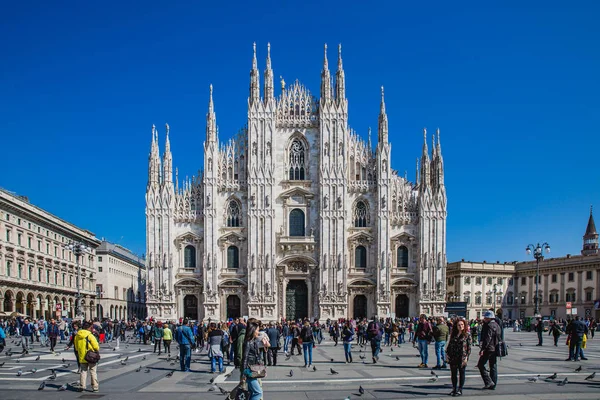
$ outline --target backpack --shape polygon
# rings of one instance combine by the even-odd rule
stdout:
[[[503,326],[500,324],[496,324],[499,326],[499,330],[497,338],[497,343],[495,347],[495,350],[496,356],[501,358],[504,357],[508,356],[508,345],[505,343],[504,338]]]
[[[380,328],[379,324],[375,321],[374,321],[372,322],[371,322],[368,328],[368,335],[370,339],[374,339],[380,336]]]

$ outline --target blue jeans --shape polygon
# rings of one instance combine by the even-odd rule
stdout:
[[[435,344],[435,349],[437,360],[437,366],[444,366],[446,365],[445,356],[445,349],[446,341],[436,341]]]
[[[180,367],[181,371],[189,371],[190,369],[191,357],[191,347],[188,343],[187,345],[180,345]]]
[[[405,333],[400,333],[399,335],[399,339],[398,343],[401,344],[405,342]]]
[[[385,337],[384,345],[389,346],[390,344],[390,335],[391,334],[387,333],[386,332]]]
[[[290,335],[289,335],[285,337],[284,342],[284,351],[286,354],[289,350],[289,345],[291,342],[293,337]]]
[[[372,358],[377,358],[381,350],[381,339],[371,339]]]
[[[311,342],[305,343],[307,342],[303,343],[303,348],[305,365],[312,365],[312,357],[313,343]]]
[[[344,348],[346,362],[352,362],[352,354],[351,356],[352,343],[348,343],[344,342],[343,344]]]
[[[418,348],[421,358],[422,363],[424,364],[428,364],[428,346],[429,342],[426,340],[417,339],[418,344]]]
[[[219,372],[223,372],[223,357],[220,357],[214,356],[212,357],[211,358],[211,372],[215,372],[216,370],[216,366],[218,360],[219,369]]]
[[[246,378],[247,386],[248,384],[248,389],[250,394],[250,398],[247,400],[259,400],[262,398],[263,392],[259,382],[257,378]]]

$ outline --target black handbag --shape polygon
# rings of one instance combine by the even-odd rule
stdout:
[[[254,365],[250,366],[250,370],[251,372],[250,377],[253,378],[263,378],[267,376],[266,366],[264,365],[256,364],[258,365]]]
[[[91,350],[87,350],[87,351],[84,358],[87,363],[90,364],[95,364],[99,362],[100,358],[100,353],[97,351]],[[86,337],[86,350],[89,345],[89,337],[90,336]]]

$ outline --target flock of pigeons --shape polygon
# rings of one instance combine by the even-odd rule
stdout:
[[[558,375],[557,373],[553,373],[553,374],[543,379],[546,382],[554,382],[558,381],[558,386],[564,386],[569,383],[567,376],[563,380],[558,380]],[[541,379],[541,375],[537,374],[539,375],[529,378],[528,377],[528,382],[535,383]],[[590,381],[594,380],[596,376],[596,372],[594,372],[588,376],[583,380]],[[577,367],[575,370],[577,373],[582,371],[582,366]]]

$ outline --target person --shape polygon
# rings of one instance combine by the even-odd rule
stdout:
[[[2,323],[0,323],[0,353],[3,351],[6,345],[6,334],[3,328]]]
[[[96,338],[91,331],[92,324],[86,320],[82,325],[82,329],[79,330],[75,336],[74,341],[74,347],[76,350],[79,363],[81,367],[80,380],[80,384],[78,390],[79,392],[83,392],[86,388],[87,384],[87,373],[90,372],[92,391],[97,393],[99,390],[99,385],[97,373],[97,364],[90,364],[85,358],[88,350],[96,351],[100,350],[98,342]]]
[[[235,348],[235,354],[234,365],[238,367],[243,371],[242,367],[243,351],[243,347],[244,345],[247,326],[246,321],[242,318],[240,318],[236,329],[237,335],[234,348]]]
[[[353,361],[351,351],[352,343],[354,339],[354,331],[351,326],[348,320],[344,325],[342,333],[342,337],[346,363],[352,363]]]
[[[446,364],[445,349],[448,338],[449,333],[449,329],[447,324],[445,324],[444,318],[441,316],[437,318],[437,322],[433,329],[433,337],[435,341],[435,349],[437,361],[436,366],[432,369],[446,369]]]
[[[593,339],[595,334],[595,330],[597,329],[597,323],[595,319],[591,319],[590,323],[588,329],[589,327],[590,336],[591,334],[591,339]]]
[[[284,338],[284,353],[288,354],[290,343],[292,342],[292,338],[293,338],[289,323],[285,322],[282,329],[282,334]]]
[[[558,342],[561,335],[563,333],[557,321],[552,321],[550,327],[548,336],[549,335],[553,335],[554,341],[554,346],[556,347],[558,346]]]
[[[371,343],[372,357],[373,363],[376,363],[379,359],[379,355],[382,336],[382,331],[380,323],[377,320],[375,316],[372,321],[370,321],[367,327],[367,336]]]
[[[477,366],[484,382],[484,390],[495,390],[498,379],[497,366],[496,345],[499,343],[501,334],[500,332],[500,328],[495,320],[495,315],[493,311],[489,310],[484,312],[483,316],[484,320],[483,326],[481,332],[479,359]],[[489,361],[489,374],[485,367]]]
[[[263,392],[258,379],[251,376],[252,372],[251,367],[255,365],[261,365],[261,355],[257,340],[259,332],[259,323],[255,320],[249,320],[243,338],[243,342],[241,367],[242,375],[241,373],[240,383],[246,382],[250,396],[248,400],[258,400],[262,398]]]
[[[300,333],[300,336],[302,340],[302,346],[304,353],[304,363],[305,361],[304,367],[312,367],[312,357],[313,349],[315,346],[315,342],[312,329],[309,322],[305,321],[302,329]]]
[[[221,322],[220,330],[222,331],[223,335],[222,344],[223,360],[223,362],[226,355],[229,363],[231,362],[230,349],[230,341],[229,330],[227,324],[228,323],[223,322],[222,324]]]
[[[451,379],[453,388],[450,395],[454,397],[462,395],[462,390],[465,382],[466,372],[466,368],[471,351],[471,345],[472,341],[467,329],[467,324],[465,318],[459,317],[454,323],[446,351],[446,357],[450,366],[451,374]]]
[[[267,366],[277,366],[277,353],[279,349],[279,344],[281,335],[280,332],[272,321],[268,323],[268,328],[266,331],[269,341],[271,345],[267,351]]]
[[[50,350],[54,355],[55,351],[55,348],[60,331],[59,327],[56,323],[54,319],[52,318],[49,325],[48,324],[47,333],[49,338],[50,346]]]
[[[29,354],[29,351],[28,351],[30,344],[33,346],[33,337],[35,332],[35,328],[33,322],[32,324],[28,318],[26,318],[21,328],[21,332],[22,340],[21,342],[22,346],[22,354]]]
[[[156,352],[158,346],[158,356],[162,355],[161,354],[162,343],[161,342],[163,338],[164,334],[164,330],[162,324],[162,322],[158,322],[153,328],[154,345],[154,349],[153,353],[157,353]]]
[[[421,363],[417,368],[428,368],[428,346],[433,337],[433,331],[431,325],[427,319],[426,314],[420,314],[419,322],[415,330],[413,341],[413,347],[417,341],[418,345],[418,349],[420,354],[421,359]]]
[[[583,340],[583,336],[588,333],[588,328],[586,324],[582,321],[580,316],[576,316],[575,320],[572,320],[570,324],[566,327],[566,333],[569,334],[570,339],[569,348],[569,358],[564,361],[578,361]]]
[[[169,357],[171,353],[170,350],[170,346],[173,338],[173,334],[168,324],[165,324],[163,328],[163,336],[164,352],[168,353]]]
[[[537,321],[535,328],[535,330],[537,334],[538,340],[538,344],[535,346],[542,346],[543,344],[543,333],[544,329],[543,326],[543,322],[541,318],[538,318]]]
[[[218,364],[219,368],[219,372],[223,373],[223,352],[222,347],[223,337],[223,333],[217,326],[216,322],[211,322],[209,325],[207,340],[207,344],[209,347],[208,355],[211,360],[211,373],[216,373],[216,365]]]
[[[191,356],[191,352],[192,348],[195,344],[192,331],[189,325],[191,323],[188,321],[184,321],[184,324],[178,327],[176,331],[176,340],[179,344],[180,352],[180,367],[181,371],[186,372],[190,371]]]
[[[296,324],[297,323],[292,323],[292,329],[291,327],[292,335],[292,342],[291,355],[294,355],[294,351],[297,347],[298,354],[302,356],[302,350],[299,343],[299,340],[301,340],[300,335],[300,330]]]
[[[38,323],[38,327],[36,333],[37,339],[40,343],[40,346],[46,346],[47,344],[47,322],[45,321],[43,316],[39,319]]]

